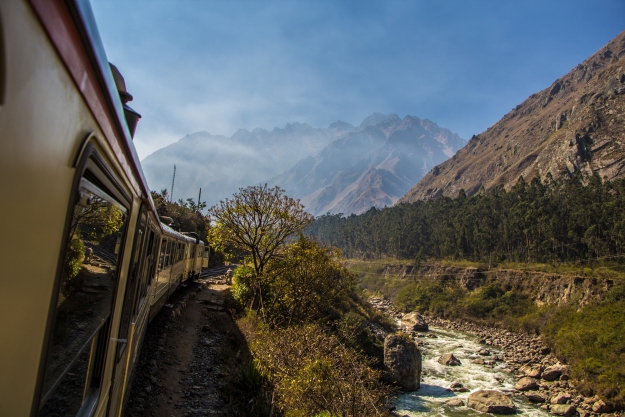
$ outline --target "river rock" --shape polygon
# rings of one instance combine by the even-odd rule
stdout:
[[[516,408],[510,398],[501,392],[494,390],[478,390],[469,395],[467,402],[467,406],[481,412],[497,414],[516,414]]]
[[[401,318],[401,328],[407,331],[428,331],[429,327],[427,323],[423,317],[419,313],[415,312],[410,313],[406,314]]]
[[[525,395],[527,399],[531,402],[536,403],[545,403],[547,400],[547,396],[537,391],[530,391],[532,392],[527,392]]]
[[[538,389],[538,384],[536,379],[528,377],[524,377],[520,379],[519,379],[514,388],[517,390],[522,391],[528,391]]]
[[[490,351],[486,349],[480,349],[477,353],[482,356],[488,356],[490,355]]]
[[[592,407],[592,411],[595,413],[604,413],[609,412],[611,411],[611,407],[602,400],[599,400],[594,403]]]
[[[454,398],[444,402],[444,404],[450,406],[455,407],[464,406],[465,404],[463,400],[459,398]]]
[[[403,334],[394,333],[387,336],[384,343],[384,364],[387,369],[387,380],[400,386],[403,391],[413,391],[419,389],[422,366],[422,362],[421,353],[416,344]]]
[[[571,399],[571,395],[569,393],[563,392],[557,394],[551,398],[551,404],[565,404]]]
[[[448,366],[459,366],[461,365],[461,361],[454,356],[453,354],[449,353],[450,354],[445,354],[439,358],[438,362],[441,364]]]
[[[541,366],[525,366],[520,369],[520,370],[526,377],[535,378],[537,379],[541,377],[542,372],[544,368]]]
[[[566,366],[557,364],[546,368],[543,372],[542,375],[542,379],[543,379],[547,381],[554,381],[560,377],[567,369],[567,367]]]
[[[566,416],[574,414],[576,411],[575,406],[571,405],[563,404],[555,404],[551,406],[551,414]]]

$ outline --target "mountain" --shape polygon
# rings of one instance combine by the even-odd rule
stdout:
[[[476,193],[483,186],[486,190],[503,184],[507,189],[522,176],[529,181],[537,174],[543,177],[549,173],[555,177],[580,171],[590,174],[595,172],[610,179],[619,178],[625,176],[625,132],[624,125],[625,103],[625,30],[593,55],[547,88],[531,96],[484,132],[470,139],[467,145],[452,158],[435,167],[399,201],[406,202],[432,198],[442,195],[456,196],[462,188],[469,195]]]
[[[335,140],[314,156],[303,159],[282,174],[271,179],[268,183],[283,187],[289,196],[300,199],[310,213],[317,215],[328,213],[360,214],[374,206],[378,208],[392,205],[435,165],[449,158],[467,142],[458,136],[428,120],[410,116],[400,119],[396,114],[386,115],[375,113],[363,121],[358,128]]]
[[[359,129],[348,123],[338,121],[323,129],[314,128],[305,123],[287,124],[284,129],[276,128],[271,131],[259,128],[249,131],[242,128],[230,137],[202,132],[187,135],[178,141],[147,156],[141,163],[151,189],[158,191],[171,188],[173,168],[176,164],[176,176],[173,199],[197,198],[199,190],[202,187],[202,200],[210,206],[225,198],[231,197],[239,188],[261,183],[291,167],[298,160],[317,153],[334,140],[350,132]]]

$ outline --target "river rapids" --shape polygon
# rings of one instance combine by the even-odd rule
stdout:
[[[470,393],[480,389],[492,389],[507,393],[512,393],[516,380],[506,367],[506,363],[501,361],[493,362],[493,356],[502,354],[500,350],[493,346],[488,346],[491,355],[481,357],[477,352],[485,348],[474,341],[475,337],[455,331],[431,327],[429,333],[438,337],[424,337],[417,340],[425,342],[419,347],[422,353],[422,367],[423,371],[420,390],[399,394],[394,403],[396,409],[395,413],[400,416],[448,416],[459,417],[484,415],[465,406],[456,407],[445,405],[445,401],[455,398],[462,399],[465,404]],[[529,402],[522,396],[513,396],[512,400],[517,408],[517,414],[535,417],[549,416],[548,412]],[[461,366],[447,366],[437,363],[438,358],[450,352],[462,362]],[[468,392],[453,392],[449,387],[455,382],[462,384]],[[471,362],[480,358],[495,364],[487,366]]]

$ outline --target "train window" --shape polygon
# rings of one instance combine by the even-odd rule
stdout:
[[[161,248],[159,266],[159,270],[161,270],[166,266],[165,264],[166,258],[167,238],[163,238],[161,244]]]
[[[55,415],[76,415],[80,409],[94,405],[98,395],[102,376],[103,359],[105,355],[109,318],[112,308],[122,242],[127,222],[127,210],[113,198],[87,180],[81,179],[77,203],[73,210],[65,253],[51,339],[51,344],[44,375],[40,416]]]
[[[166,252],[165,259],[165,267],[169,267],[172,253],[173,252],[172,247],[172,241],[168,239],[167,242]]]

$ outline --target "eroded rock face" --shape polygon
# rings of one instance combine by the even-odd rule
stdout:
[[[387,369],[387,374],[386,378],[388,382],[397,384],[403,391],[413,391],[420,388],[420,382],[422,366],[422,362],[421,353],[416,344],[404,335],[396,333],[387,336],[384,343],[384,364]]]
[[[468,407],[484,413],[503,414],[516,414],[516,408],[511,399],[501,392],[494,390],[479,390],[469,395],[467,402]]]
[[[419,313],[415,312],[410,313],[406,314],[402,317],[401,322],[401,328],[407,331],[428,331],[429,327],[427,323],[423,317]]]

